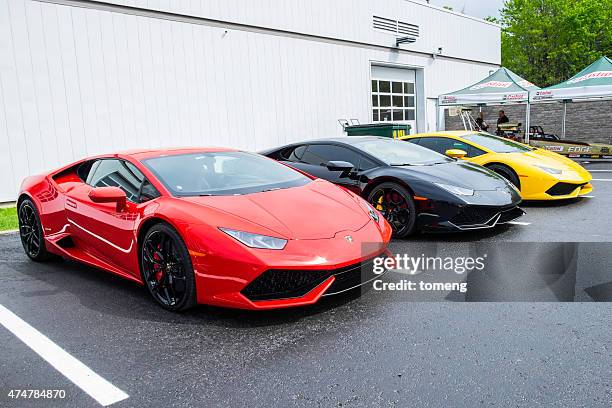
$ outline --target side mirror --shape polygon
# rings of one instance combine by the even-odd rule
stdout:
[[[91,190],[88,195],[92,202],[99,203],[116,203],[116,209],[118,212],[123,211],[126,207],[126,203],[127,199],[126,195],[124,191],[117,187],[96,187]]]
[[[326,164],[327,169],[331,171],[338,171],[347,172],[351,171],[354,167],[352,163],[344,161],[331,161]]]
[[[448,157],[460,159],[464,158],[467,154],[467,152],[463,150],[457,149],[448,149],[450,150],[446,150],[445,155],[449,156]]]
[[[354,165],[352,163],[344,161],[331,161],[326,164],[327,169],[331,171],[337,171],[341,172],[340,178],[345,177],[346,177],[351,175],[351,171],[354,169]]]

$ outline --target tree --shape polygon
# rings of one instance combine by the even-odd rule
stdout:
[[[612,56],[612,0],[507,0],[501,11],[500,23],[502,27],[502,65],[540,86],[548,86],[562,81],[570,77],[603,55]]]

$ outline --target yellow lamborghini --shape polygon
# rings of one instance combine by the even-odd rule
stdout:
[[[520,191],[523,200],[556,200],[574,198],[591,193],[593,188],[590,182],[592,178],[591,174],[576,162],[550,151],[532,147],[490,134],[474,131],[449,131],[442,132],[410,135],[399,137],[399,139],[411,142],[454,158],[464,159],[484,166],[503,176],[513,183]]]

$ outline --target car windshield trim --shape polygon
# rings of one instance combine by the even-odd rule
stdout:
[[[289,167],[270,159],[253,153],[238,151],[222,151],[208,152],[204,151],[191,153],[158,156],[145,159],[141,161],[157,178],[173,196],[179,197],[216,196],[226,196],[243,195],[284,189],[303,186],[311,182],[311,179]]]

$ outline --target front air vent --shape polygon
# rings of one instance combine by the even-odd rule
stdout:
[[[400,21],[394,19],[390,19],[378,16],[373,16],[373,28],[377,30],[383,31],[397,35],[406,35],[415,37],[419,37],[419,27],[420,26]]]

